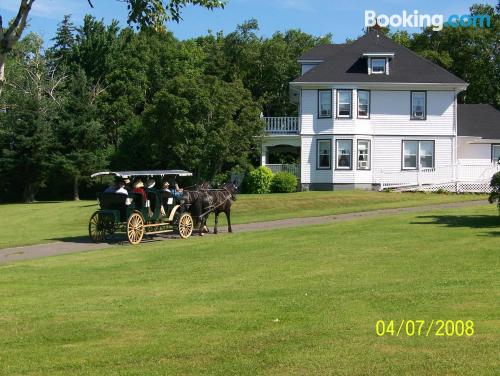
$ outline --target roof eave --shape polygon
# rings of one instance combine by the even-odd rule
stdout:
[[[468,87],[469,83],[422,83],[400,82],[368,82],[364,81],[358,82],[312,82],[292,81],[289,86],[300,87],[320,87],[336,85],[341,86],[346,86],[353,85],[367,87],[374,87],[372,88],[381,87],[387,88],[394,87],[410,86],[419,87],[434,87],[439,88],[454,89],[460,92],[464,90]]]

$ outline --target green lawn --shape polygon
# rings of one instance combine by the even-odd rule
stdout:
[[[500,282],[499,271],[500,218],[493,206],[439,211],[351,221],[319,226],[167,241],[132,247],[117,246],[103,250],[16,263],[0,266],[0,374],[59,375],[188,375],[312,375],[338,374],[343,375],[492,375],[498,372],[500,347]],[[474,320],[475,334],[471,337],[376,337],[374,324],[380,319]]]
[[[234,205],[232,217],[233,223],[244,223],[298,217],[316,216],[388,208],[415,206],[459,201],[485,199],[486,196],[474,195],[445,195],[414,193],[397,193],[350,191],[339,191],[337,192],[305,192],[289,194],[255,195],[239,195]],[[0,205],[0,227],[2,231],[0,239],[0,248],[22,245],[53,242],[63,238],[81,236],[87,236],[88,221],[91,215],[97,208],[96,201],[82,201],[78,202],[39,203],[31,204]],[[222,215],[221,225],[224,226],[225,220]],[[214,222],[212,217],[209,223]]]

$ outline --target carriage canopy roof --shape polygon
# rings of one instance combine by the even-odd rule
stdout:
[[[145,170],[141,171],[110,171],[98,172],[91,175],[92,179],[101,176],[114,176],[124,178],[143,176],[143,177],[150,176],[192,176],[192,173],[184,170]]]

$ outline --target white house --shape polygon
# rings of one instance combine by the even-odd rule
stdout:
[[[292,101],[298,105],[298,117],[266,117],[266,134],[262,143],[262,165],[267,165],[274,171],[289,171],[298,175],[303,190],[368,189],[399,188],[433,190],[440,188],[457,190],[459,183],[464,191],[485,190],[492,175],[500,169],[497,162],[500,157],[500,112],[489,105],[457,105],[457,95],[467,88],[467,83],[435,64],[421,57],[375,30],[348,44],[316,46],[298,59],[302,67],[302,75],[290,83]]]

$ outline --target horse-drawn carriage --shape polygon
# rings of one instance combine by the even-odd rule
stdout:
[[[145,195],[138,193],[121,194],[117,193],[98,193],[98,200],[100,209],[91,216],[89,223],[89,237],[96,242],[104,241],[107,236],[121,231],[125,232],[130,243],[134,245],[140,243],[144,235],[150,235],[168,233],[176,233],[182,238],[188,238],[192,233],[194,225],[188,206],[182,199],[176,199],[168,190],[146,189]],[[92,178],[107,176],[124,179],[153,178],[159,178],[183,176],[192,176],[192,173],[181,170],[154,170],[152,171],[135,171],[101,172],[93,174]]]

